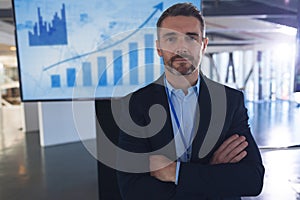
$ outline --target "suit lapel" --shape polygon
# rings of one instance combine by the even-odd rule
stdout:
[[[201,82],[200,85],[200,92],[198,98],[199,111],[195,116],[195,128],[196,134],[192,144],[192,161],[196,161],[200,159],[198,155],[202,144],[209,126],[211,115],[211,101],[208,88],[205,82],[206,80],[204,76],[200,75]]]
[[[151,103],[152,105],[157,104],[161,105],[165,109],[167,116],[165,124],[161,131],[157,134],[151,138],[151,143],[154,150],[160,149],[169,145],[164,151],[163,154],[167,156],[171,159],[176,159],[176,157],[175,144],[173,140],[174,139],[172,122],[171,121],[170,111],[167,97],[166,92],[164,85],[164,73],[158,80],[153,83],[153,94],[149,95],[149,99],[151,99]],[[172,143],[169,142],[173,141]]]

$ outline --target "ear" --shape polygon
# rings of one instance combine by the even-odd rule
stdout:
[[[203,54],[206,50],[208,44],[208,40],[210,39],[207,38],[203,38],[202,45],[203,45],[202,48],[202,52]]]
[[[157,39],[156,41],[156,49],[159,56],[162,57],[162,51],[160,47],[159,41]]]

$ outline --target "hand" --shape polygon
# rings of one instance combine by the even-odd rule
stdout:
[[[176,178],[176,162],[174,162],[170,160],[166,157],[161,155],[152,155],[154,156],[150,156],[149,161],[150,159],[150,172],[151,176],[152,176],[160,180],[160,181],[169,182],[175,182]]]
[[[244,149],[248,146],[248,142],[247,142],[245,137],[235,134],[223,142],[221,146],[217,149],[212,158],[210,162],[210,164],[214,164],[231,163],[236,163],[243,159],[247,154],[247,153]]]

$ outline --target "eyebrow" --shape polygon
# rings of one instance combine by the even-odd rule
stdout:
[[[200,36],[200,34],[195,32],[187,32],[186,35],[193,36]]]
[[[175,32],[169,32],[165,34],[161,37],[167,37],[177,35],[177,33]],[[188,32],[186,33],[185,34],[185,35],[192,36],[200,36],[200,34],[195,32]]]
[[[162,36],[163,38],[166,37],[173,36],[177,34],[174,32],[169,32],[167,33],[166,33]]]

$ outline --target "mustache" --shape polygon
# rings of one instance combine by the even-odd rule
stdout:
[[[179,54],[176,55],[172,57],[171,57],[170,61],[173,63],[175,59],[183,59],[181,58],[192,61],[194,58],[193,56],[186,54],[182,54],[178,55]]]

